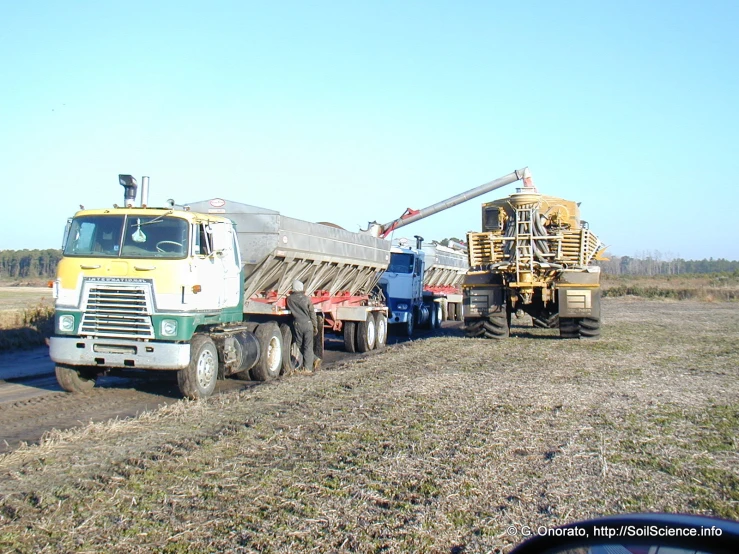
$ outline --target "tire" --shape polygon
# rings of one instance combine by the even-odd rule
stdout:
[[[579,338],[580,334],[579,329],[579,320],[576,318],[567,318],[559,317],[559,325],[560,337],[566,339],[575,339]]]
[[[345,321],[343,325],[344,339],[344,347],[346,352],[353,353],[357,352],[356,343],[356,323],[353,321]]]
[[[444,311],[442,306],[440,305],[442,304],[437,304],[436,313],[436,321],[434,326],[435,330],[441,328],[443,319],[443,315]]]
[[[415,312],[411,312],[409,315],[408,321],[404,324],[403,329],[403,334],[408,337],[412,337],[415,330]]]
[[[584,318],[580,321],[579,328],[579,334],[581,338],[592,339],[599,338],[601,333],[601,325],[600,318]]]
[[[289,375],[296,370],[302,365],[302,354],[301,354],[297,344],[293,339],[293,334],[290,325],[282,323],[284,324],[279,325],[282,337],[282,359],[281,374],[285,375]]]
[[[380,350],[384,349],[386,345],[387,341],[388,330],[387,317],[381,312],[375,312],[375,322],[376,336],[375,349]]]
[[[509,337],[510,333],[508,318],[508,312],[500,312],[498,313],[492,314],[485,320],[483,320],[483,337],[491,339],[504,339]]]
[[[430,305],[429,308],[429,312],[428,329],[433,330],[437,328],[438,318],[438,310],[436,305]]]
[[[98,376],[97,372],[83,368],[76,369],[72,367],[56,364],[55,371],[57,380],[62,389],[71,393],[83,393],[88,392],[94,388]]]
[[[541,313],[534,316],[532,316],[532,322],[534,327],[543,328],[557,328],[559,325],[559,321],[558,314],[545,313]]]
[[[449,319],[453,321],[462,321],[462,313],[461,304],[455,303],[449,304],[449,312],[450,314]]]
[[[466,338],[478,338],[483,337],[484,333],[484,327],[483,329],[484,320],[475,318],[475,319],[470,318],[465,320],[465,325],[464,329]]]
[[[194,400],[207,398],[214,392],[218,376],[218,356],[216,346],[209,336],[202,334],[194,334],[190,342],[190,361],[188,367],[182,369],[177,372],[178,387],[183,396]]]
[[[278,325],[274,322],[268,322],[259,325],[255,331],[255,335],[259,341],[260,347],[260,358],[257,363],[250,371],[253,380],[258,381],[268,381],[279,376],[282,368],[283,358],[283,351],[282,334]]]
[[[367,313],[367,320],[357,322],[356,331],[356,338],[357,350],[362,353],[370,351],[375,347],[376,339],[375,319],[372,313]]]
[[[321,315],[317,315],[317,321],[318,333],[314,337],[314,355],[316,359],[323,359],[324,355],[324,351],[325,333],[324,324],[325,318]]]

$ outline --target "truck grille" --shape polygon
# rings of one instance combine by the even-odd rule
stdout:
[[[149,301],[144,287],[103,286],[91,286],[88,290],[81,327],[81,334],[98,336],[121,337],[153,338],[154,334],[150,316]]]

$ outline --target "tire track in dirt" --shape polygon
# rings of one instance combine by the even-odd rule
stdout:
[[[85,425],[90,422],[101,422],[116,418],[125,419],[180,401],[182,397],[178,389],[175,372],[141,372],[139,376],[130,377],[114,376],[101,377],[93,390],[85,394],[70,394],[62,391],[53,375],[37,376],[32,378],[14,379],[0,384],[0,454],[11,451],[24,443],[33,444],[39,442],[45,434],[53,430],[65,430]],[[349,354],[340,349],[343,343],[338,341],[327,341],[323,369],[329,369],[335,364],[347,359],[374,355],[375,351],[363,355]],[[256,382],[227,379],[217,383],[216,394],[257,386]],[[439,334],[458,333],[459,323],[448,322]],[[389,344],[404,342],[409,339],[395,336],[389,338]],[[433,334],[428,331],[417,334],[416,339]]]

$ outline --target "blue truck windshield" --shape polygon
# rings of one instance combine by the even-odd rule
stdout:
[[[390,263],[387,271],[394,273],[412,273],[414,265],[414,257],[412,254],[404,253],[391,253]]]
[[[188,252],[188,224],[186,220],[175,217],[153,216],[129,216],[121,214],[93,215],[76,217],[72,220],[64,247],[64,256],[127,258],[183,258]]]

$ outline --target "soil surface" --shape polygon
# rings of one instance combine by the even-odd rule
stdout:
[[[92,422],[135,417],[181,400],[175,372],[157,371],[141,371],[101,377],[89,394],[75,395],[64,392],[59,385],[54,374],[54,363],[48,356],[48,348],[38,348],[31,351],[8,352],[0,354],[0,454],[10,451],[22,444],[35,444],[49,431],[70,429]],[[322,368],[327,370],[343,360],[376,354],[346,354],[342,341],[328,338]],[[215,395],[256,387],[261,383],[229,379],[218,381]],[[459,322],[444,322],[442,329],[436,332],[418,331],[415,338],[449,334],[461,334]],[[389,336],[388,345],[406,342],[405,337]]]
[[[739,304],[603,298],[603,334],[599,340],[561,340],[556,329],[535,329],[526,318],[514,321],[510,340],[465,339],[455,328],[367,355],[350,355],[312,376],[298,375],[217,395],[203,402],[178,401],[165,382],[142,385],[136,380],[112,384],[82,398],[52,393],[4,406],[19,421],[25,406],[37,401],[49,421],[58,413],[81,422],[77,429],[47,432],[38,445],[22,446],[0,455],[0,553],[109,552],[113,553],[188,552],[485,553],[506,552],[531,531],[616,513],[655,512],[692,513],[739,521]],[[130,393],[150,407],[138,417],[112,419]]]

